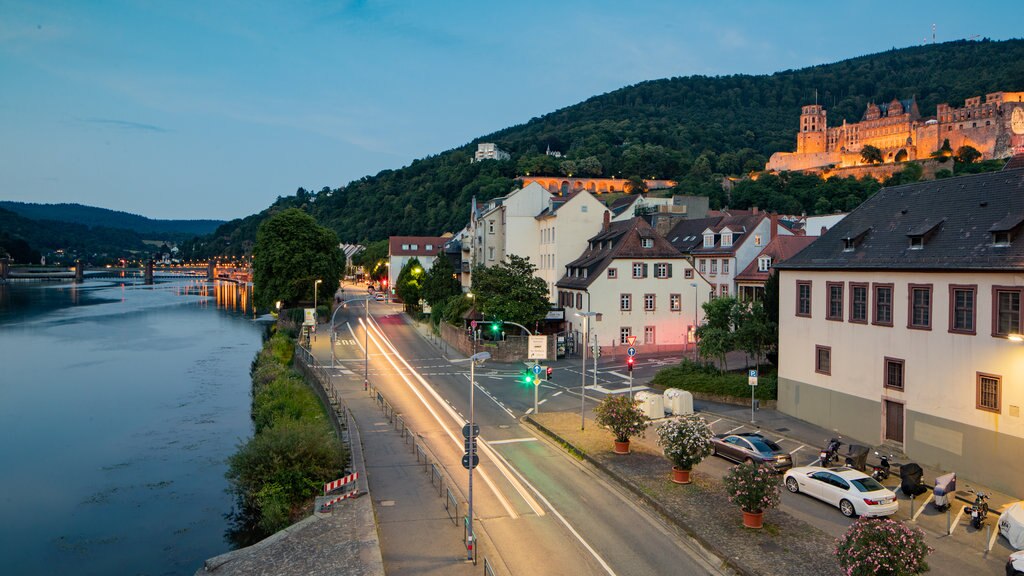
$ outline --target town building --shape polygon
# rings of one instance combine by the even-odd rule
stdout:
[[[774,270],[775,266],[784,262],[798,253],[816,240],[818,236],[776,235],[764,248],[735,278],[736,290],[736,296],[742,301],[759,301],[763,299],[765,284]]]
[[[566,329],[577,348],[583,341],[584,317],[579,315],[588,311],[597,314],[588,322],[592,342],[596,341],[604,352],[623,348],[630,336],[636,336],[636,347],[642,351],[659,352],[685,349],[693,346],[693,330],[704,314],[699,305],[708,301],[711,285],[695,272],[688,260],[642,218],[636,217],[626,221],[612,222],[607,211],[603,225],[597,233],[587,239],[585,250],[565,267],[565,274],[557,283],[557,302],[566,312]]]
[[[947,470],[1010,494],[1024,494],[1024,417],[1024,348],[1019,342],[1024,314],[1024,167],[990,173],[915,183],[882,189],[805,249],[777,267],[780,275],[778,406],[781,411],[847,436],[901,450],[909,460]]]
[[[497,147],[497,145],[493,143],[479,143],[478,148],[474,156],[474,161],[478,162],[485,160],[507,160],[511,159],[511,155]]]
[[[522,181],[524,187],[532,183],[537,183],[553,194],[565,196],[578,191],[585,190],[595,194],[618,192],[632,192],[632,184],[629,179],[615,178],[548,176],[536,176],[526,175],[516,178]],[[643,180],[647,190],[669,189],[675,186],[677,182],[661,179]]]
[[[451,234],[439,237],[413,236],[393,236],[389,238],[389,253],[387,278],[389,287],[394,287],[396,280],[404,266],[413,258],[417,258],[424,271],[429,270],[451,236]]]
[[[828,127],[825,107],[817,103],[803,106],[800,114],[795,152],[778,152],[772,155],[766,166],[766,170],[781,171],[852,167],[865,164],[860,155],[864,146],[872,146],[881,150],[884,163],[925,159],[940,151],[947,140],[952,151],[968,145],[979,151],[984,159],[1003,158],[1024,150],[1024,92],[995,92],[966,99],[963,108],[954,108],[946,104],[939,104],[933,117],[923,118],[914,99],[897,99],[881,104],[869,103],[860,122],[848,123],[844,120],[841,125]]]

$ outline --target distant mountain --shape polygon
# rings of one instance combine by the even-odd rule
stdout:
[[[301,207],[337,232],[341,241],[368,241],[398,234],[436,234],[460,229],[467,223],[471,197],[485,200],[511,191],[519,174],[617,175],[626,178],[667,178],[679,181],[678,192],[710,196],[713,208],[726,203],[741,209],[719,186],[723,175],[738,175],[761,169],[772,152],[794,150],[801,105],[818,101],[826,106],[830,125],[859,120],[868,102],[888,102],[895,98],[916,98],[922,115],[933,115],[939,102],[961,107],[965,98],[994,92],[1024,90],[1024,40],[997,41],[962,41],[899,49],[833,63],[768,75],[694,76],[654,80],[616,90],[480,138],[458,148],[412,162],[409,166],[365,177],[340,188],[309,192],[302,189],[259,214],[223,225],[214,235],[195,242],[199,253],[206,249],[238,250],[254,241],[254,232],[263,216],[283,204]],[[759,207],[806,211],[811,214],[831,202],[819,202],[826,187],[796,194],[781,187],[766,197]],[[471,162],[477,142],[493,142],[513,155],[511,160]],[[871,193],[863,186],[854,192],[842,191],[851,203]],[[550,148],[565,155],[557,159],[544,153]]]
[[[48,204],[0,201],[0,208],[6,209],[33,220],[47,220],[72,223],[93,227],[119,228],[136,232],[147,238],[164,239],[169,236],[182,237],[210,234],[225,222],[216,220],[157,220],[130,213],[74,203]]]
[[[38,263],[39,255],[50,254],[49,261],[53,262],[61,260],[70,261],[77,259],[95,263],[109,262],[118,258],[144,255],[154,252],[156,248],[145,244],[142,237],[136,232],[128,230],[78,224],[48,220],[33,220],[6,209],[0,208],[0,253],[8,253],[18,263]],[[61,258],[54,257],[55,251],[60,251]]]

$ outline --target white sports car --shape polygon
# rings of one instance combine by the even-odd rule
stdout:
[[[844,467],[825,468],[816,466],[794,467],[784,474],[784,483],[790,492],[807,494],[839,508],[844,516],[885,516],[894,514],[898,509],[898,503],[894,492],[886,488],[869,476],[855,469]]]

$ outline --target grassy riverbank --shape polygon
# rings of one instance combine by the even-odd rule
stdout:
[[[229,460],[227,476],[238,502],[230,535],[232,542],[239,547],[251,544],[285,527],[309,514],[314,497],[321,492],[324,483],[333,479],[344,469],[349,456],[344,446],[334,433],[325,408],[300,375],[291,368],[295,341],[279,331],[267,340],[252,365],[252,417],[255,428],[254,437],[239,446],[237,451]]]

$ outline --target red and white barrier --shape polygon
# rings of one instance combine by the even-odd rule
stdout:
[[[358,473],[353,473],[334,481],[324,484],[324,495],[330,494],[329,493],[355,481],[358,477]]]
[[[321,511],[327,511],[332,505],[337,503],[345,499],[352,498],[356,497],[358,494],[358,490],[353,490],[353,491],[335,498],[329,501],[323,503],[321,507]]]

